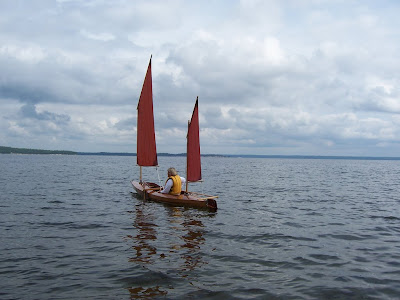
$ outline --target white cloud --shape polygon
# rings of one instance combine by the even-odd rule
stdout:
[[[41,61],[47,56],[45,51],[40,47],[36,45],[27,45],[23,47],[15,45],[4,45],[0,47],[0,56],[7,58],[8,57],[15,59],[24,63],[37,63]]]
[[[92,33],[88,31],[84,30],[81,30],[80,32],[84,37],[95,40],[106,42],[114,40],[115,38],[112,34],[108,33]]]

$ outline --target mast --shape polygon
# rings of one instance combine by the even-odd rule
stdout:
[[[142,88],[137,108],[138,113],[137,124],[137,163],[140,167],[140,181],[142,181],[142,166],[157,166],[158,164],[156,147],[154,123],[153,102],[152,81],[151,62],[152,56],[151,56]]]
[[[186,183],[185,192],[188,193],[188,182],[189,184],[188,175],[188,146],[187,146],[186,159]],[[188,122],[188,132],[189,134],[190,123],[189,119]],[[187,145],[188,145],[189,141],[188,140],[188,133],[187,135]]]
[[[188,123],[187,144],[187,162],[186,171],[187,175],[186,182],[186,193],[188,190],[188,182],[194,182],[202,180],[201,171],[201,160],[200,151],[199,128],[198,105],[198,98],[197,96],[191,119]]]

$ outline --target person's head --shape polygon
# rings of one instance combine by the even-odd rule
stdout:
[[[168,176],[173,176],[177,175],[177,172],[175,168],[172,167],[168,169]]]

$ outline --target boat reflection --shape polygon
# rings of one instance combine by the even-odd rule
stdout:
[[[137,235],[135,236],[128,235],[127,237],[135,241],[134,245],[132,247],[136,252],[134,256],[129,259],[130,262],[137,262],[145,264],[150,264],[154,262],[154,256],[156,255],[157,251],[156,247],[149,242],[157,240],[156,233],[156,228],[157,226],[154,222],[156,217],[149,212],[144,211],[145,206],[141,206],[136,208],[136,216],[135,221],[133,225],[137,230]]]
[[[187,273],[204,264],[203,259],[199,253],[201,245],[204,244],[205,240],[203,236],[204,226],[201,220],[196,219],[184,213],[185,211],[180,207],[174,207],[169,211],[171,218],[171,222],[173,225],[172,229],[173,229],[180,233],[180,241],[171,244],[170,248],[171,248],[170,252],[174,252],[178,253],[183,261],[179,269],[179,271],[183,277],[187,277],[189,273]]]
[[[161,296],[165,296],[169,293],[168,292],[163,290],[160,290],[160,287],[156,286],[158,287],[152,287],[146,288],[140,287],[132,288],[128,288],[128,290],[130,294],[130,298],[133,299],[148,299],[157,298]]]
[[[142,269],[150,271],[145,276],[150,277],[150,281],[145,279],[146,284],[137,284],[141,286],[131,286],[128,290],[132,299],[148,299],[167,295],[173,288],[173,282],[177,277],[189,279],[192,271],[200,267],[206,263],[200,252],[201,248],[205,243],[203,222],[199,219],[203,216],[196,214],[194,210],[190,210],[180,207],[175,207],[161,206],[161,210],[154,211],[154,206],[147,202],[142,202],[136,206],[134,211],[135,215],[133,226],[135,230],[135,234],[126,236],[132,243],[133,256],[129,258],[129,262],[140,265]],[[166,277],[160,281],[159,274]],[[158,285],[152,286],[153,281],[158,282]],[[151,280],[152,274],[154,274],[156,280]]]

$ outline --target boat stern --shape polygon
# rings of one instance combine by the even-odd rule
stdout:
[[[215,199],[207,199],[207,206],[208,208],[213,210],[217,210],[217,203]]]

